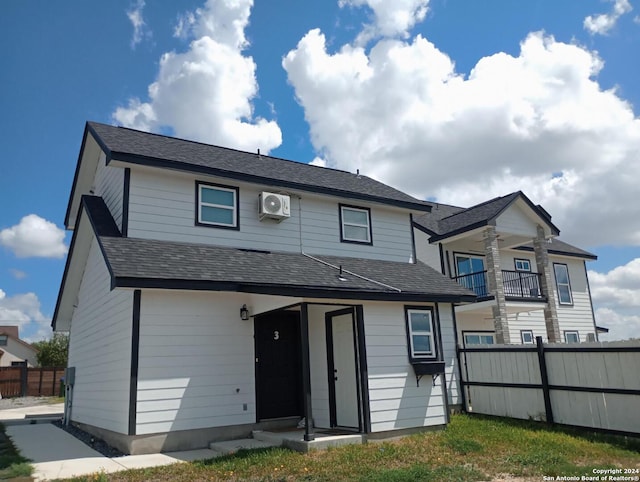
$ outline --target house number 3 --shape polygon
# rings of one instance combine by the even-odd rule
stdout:
[[[274,334],[273,339],[275,340],[279,340],[280,336],[279,331],[274,331]]]

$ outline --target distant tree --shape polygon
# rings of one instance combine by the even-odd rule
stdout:
[[[68,335],[61,333],[55,333],[51,339],[32,343],[32,345],[38,349],[37,359],[39,367],[67,367],[68,351],[68,345],[69,339]]]

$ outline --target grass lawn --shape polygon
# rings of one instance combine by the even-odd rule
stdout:
[[[355,445],[303,454],[280,448],[239,452],[235,455],[193,463],[176,464],[171,466],[70,479],[76,481],[100,480],[124,482],[135,481],[245,481],[344,481],[383,482],[406,481],[462,481],[489,480],[506,476],[527,477],[542,481],[542,476],[593,476],[593,469],[620,468],[640,468],[640,439],[630,439],[557,429],[549,429],[541,423],[455,414],[446,430],[419,434],[391,441]]]
[[[32,481],[31,474],[33,469],[28,460],[21,456],[16,449],[11,440],[6,434],[4,425],[0,424],[0,480],[11,480],[15,482],[22,481]]]

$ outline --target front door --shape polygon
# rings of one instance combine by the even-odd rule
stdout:
[[[329,384],[330,408],[331,426],[359,429],[358,376],[356,366],[356,343],[354,318],[352,309],[348,309],[326,314],[326,324]]]
[[[257,414],[258,420],[295,416],[302,416],[301,360],[300,341],[300,318],[298,312],[288,311],[282,311],[256,316],[254,323],[255,335],[256,365],[256,392]]]

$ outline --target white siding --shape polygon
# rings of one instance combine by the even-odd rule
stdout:
[[[94,194],[102,197],[110,211],[118,227],[122,230],[123,201],[124,191],[124,169],[119,167],[110,166],[106,166],[104,153],[102,153],[99,160],[94,183]]]
[[[249,299],[239,294],[153,291],[142,292],[136,434],[146,434],[171,431],[252,423],[256,420],[253,321],[240,321],[239,308]]]
[[[415,242],[416,246],[416,255],[418,260],[430,266],[440,273],[441,271],[441,267],[439,243],[433,244],[429,244],[429,240],[430,236],[423,232],[417,229],[414,229]]]
[[[513,204],[496,219],[496,229],[500,232],[507,232],[513,234],[517,234],[531,237],[532,239],[537,235],[536,225],[524,212],[517,204]]]
[[[445,424],[446,420],[444,397],[440,384],[432,385],[431,377],[425,375],[417,387],[414,371],[409,363],[403,305],[399,303],[366,303],[364,307],[364,317],[366,340],[369,391],[372,432]]]
[[[452,305],[443,303],[439,304],[439,310],[441,330],[441,335],[443,346],[443,352],[445,364],[445,376],[447,387],[447,393],[449,404],[461,404],[459,381],[459,373],[458,362],[456,353],[455,332],[454,322],[452,310]]]
[[[69,366],[76,366],[76,379],[73,396],[72,420],[121,433],[128,433],[130,366],[133,304],[131,291],[110,291],[110,277],[96,239],[92,243],[78,296],[78,303],[72,318],[70,336]]]
[[[581,341],[587,341],[587,333],[595,333],[595,327],[592,310],[587,281],[587,275],[583,259],[565,258],[554,256],[550,256],[550,262],[555,262],[567,264],[569,272],[573,305],[563,305],[557,304],[560,333],[564,341],[564,331],[571,331],[578,330]],[[556,289],[555,284],[555,277],[554,280],[554,289]]]
[[[214,228],[195,225],[196,206],[195,177],[165,171],[136,169],[131,171],[129,221],[129,236],[174,241],[190,242],[253,249],[299,252],[301,241],[304,251],[310,254],[324,254],[383,259],[395,261],[409,261],[412,251],[409,213],[390,209],[379,205],[345,202],[371,208],[371,217],[373,245],[341,243],[338,208],[341,199],[304,194],[302,201],[295,195],[291,195],[291,217],[279,223],[272,220],[258,221],[258,195],[262,190],[279,192],[281,190],[222,179],[198,177],[198,180],[239,187],[240,191],[239,208],[240,230]],[[302,209],[302,221],[300,221],[300,209]]]

